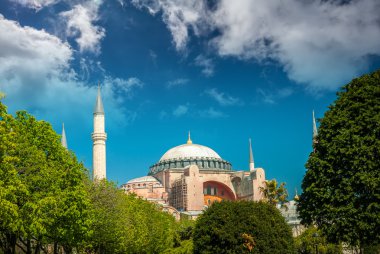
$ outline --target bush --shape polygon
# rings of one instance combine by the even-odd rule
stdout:
[[[290,228],[287,224],[277,208],[270,204],[261,202],[239,201],[232,202],[230,201],[224,201],[219,203],[215,203],[203,214],[197,220],[193,235],[194,247],[194,253],[242,253],[279,254],[294,253],[294,244]]]

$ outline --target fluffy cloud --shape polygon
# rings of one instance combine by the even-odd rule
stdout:
[[[153,15],[161,11],[164,21],[171,32],[176,49],[182,52],[185,48],[189,38],[189,28],[191,28],[195,35],[199,35],[206,29],[204,19],[207,18],[205,5],[203,1],[199,1],[193,0],[189,1],[175,0],[158,0],[154,1],[148,0],[132,0],[132,4],[139,8],[145,8]]]
[[[186,85],[189,81],[188,79],[182,78],[177,78],[179,79],[172,80],[168,82],[166,87],[169,89],[174,88],[172,87],[177,87]]]
[[[287,87],[283,88],[275,90],[269,90],[257,89],[257,92],[261,98],[263,102],[270,104],[274,104],[280,99],[285,98],[291,96],[294,92],[291,88]]]
[[[11,106],[10,111],[27,109],[39,117],[55,122],[63,121],[82,122],[92,111],[96,94],[96,86],[90,86],[84,82],[78,80],[76,72],[70,66],[73,54],[72,49],[68,44],[42,30],[21,26],[16,22],[5,19],[0,15],[0,62],[0,90],[6,93],[5,103]],[[120,95],[120,91],[130,93],[132,89],[143,86],[141,82],[136,78],[125,80],[117,78],[106,77],[102,89],[103,98],[107,105],[106,112],[108,112],[109,126],[114,126],[127,123],[135,118],[134,113],[126,111],[122,106],[125,97]]]
[[[367,69],[370,55],[380,55],[380,25],[379,20],[380,2],[376,0],[346,1],[343,5],[336,1],[303,1],[293,0],[283,1],[261,0],[257,1],[245,0],[222,0],[210,8],[196,0],[187,1],[167,0],[133,0],[134,5],[146,7],[153,15],[162,9],[164,20],[171,32],[177,49],[183,50],[189,39],[188,30],[199,31],[217,31],[207,35],[212,37],[210,43],[220,56],[232,56],[241,59],[253,59],[260,62],[270,59],[281,63],[289,78],[299,83],[306,85],[309,90],[333,90]],[[205,33],[195,32],[196,37]],[[189,6],[194,7],[189,12]]]
[[[66,31],[67,35],[71,37],[75,37],[78,44],[81,52],[88,51],[92,52],[99,53],[100,49],[100,43],[101,39],[105,36],[105,29],[101,27],[93,24],[98,20],[98,9],[102,2],[100,1],[87,1],[86,3],[80,4],[75,5],[71,10],[60,13],[60,15],[64,20],[66,24]]]
[[[10,0],[12,1],[29,8],[36,9],[38,10],[46,6],[48,6],[54,4],[60,0]]]
[[[83,51],[98,53],[100,52],[100,43],[105,34],[105,28],[95,25],[95,22],[99,20],[98,11],[104,0],[81,0],[77,1],[67,0],[10,0],[23,6],[38,10],[55,4],[61,1],[69,4],[72,8],[71,10],[62,12],[59,14],[61,18],[66,25],[66,36],[75,38],[75,40],[79,47],[80,52],[85,52]]]
[[[207,77],[213,76],[215,67],[213,62],[212,59],[206,57],[202,55],[198,55],[195,59],[195,65],[202,67],[202,73]]]
[[[219,91],[215,88],[211,88],[213,89],[209,89],[205,90],[205,94],[209,96],[216,101],[222,106],[227,106],[238,105],[242,103],[239,99],[240,98],[233,97],[229,95]]]
[[[67,76],[71,75],[69,68],[69,63],[72,57],[72,50],[68,44],[63,42],[55,36],[49,34],[42,30],[37,30],[30,27],[22,27],[16,22],[8,20],[0,15],[0,47],[0,57],[1,61],[0,70],[2,82],[3,86],[7,85],[9,93],[17,92],[21,90],[31,90],[23,94],[30,96],[32,100],[36,90],[33,84],[39,88],[45,88],[49,85],[45,80],[50,77],[61,78],[63,74]],[[11,86],[9,81],[13,81],[16,83]],[[22,88],[20,84],[26,84]]]
[[[221,118],[228,117],[228,115],[227,115],[221,111],[216,110],[212,107],[209,108],[204,110],[201,110],[197,113],[199,113],[200,117],[209,118],[213,118],[213,119],[217,118]]]
[[[183,116],[183,115],[187,114],[188,110],[189,110],[189,106],[187,105],[180,105],[176,107],[173,111],[173,115],[177,117]]]

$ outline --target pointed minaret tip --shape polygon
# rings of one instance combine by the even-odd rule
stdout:
[[[61,144],[62,146],[67,149],[68,148],[67,143],[66,136],[65,132],[64,123],[62,125],[62,129]]]
[[[192,144],[191,135],[190,130],[188,133],[188,137],[187,144]]]
[[[250,171],[254,171],[254,161],[252,149],[251,138],[249,138],[249,167]]]
[[[99,84],[98,82],[98,86],[96,102],[94,110],[94,114],[104,114],[104,110],[102,101],[101,96],[100,82]]]
[[[318,130],[317,129],[315,117],[314,111],[314,109],[312,113],[313,115],[313,138],[316,138],[318,134]]]

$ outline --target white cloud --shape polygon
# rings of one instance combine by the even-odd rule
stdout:
[[[202,72],[206,77],[208,77],[213,76],[214,72],[214,64],[211,58],[206,58],[206,57],[202,55],[198,55],[195,59],[195,65],[202,67],[203,67]]]
[[[238,105],[242,104],[241,100],[239,98],[233,97],[229,95],[219,91],[215,88],[211,88],[213,89],[209,89],[205,90],[205,94],[206,94],[212,98],[216,101],[222,106],[227,106]]]
[[[283,88],[275,90],[269,90],[257,89],[257,92],[260,96],[263,102],[270,104],[275,104],[280,99],[282,99],[290,96],[294,93],[293,89],[289,88],[290,87],[286,87],[284,88]]]
[[[189,81],[189,79],[181,78],[177,78],[179,79],[172,80],[167,83],[166,87],[169,89],[174,88],[172,87],[177,87],[186,85]]]
[[[5,103],[9,106],[11,111],[26,109],[41,118],[56,122],[64,121],[81,122],[92,112],[96,95],[96,85],[90,86],[84,82],[78,80],[76,72],[71,69],[72,49],[68,44],[42,30],[38,30],[30,27],[22,27],[16,22],[5,19],[0,15],[0,62],[0,90],[6,93]],[[126,111],[122,106],[125,98],[119,95],[120,88],[129,93],[131,89],[141,86],[137,78],[126,80],[109,77],[105,80],[116,80],[117,85],[105,82],[102,88],[102,95],[106,105],[105,111],[108,115],[108,126],[124,125],[136,117],[134,112]]]
[[[188,105],[180,105],[176,107],[173,111],[173,115],[177,117],[183,116],[184,115],[188,113],[189,107]]]
[[[9,0],[15,2],[26,7],[38,10],[44,7],[57,3],[60,0]]]
[[[189,33],[188,29],[191,28],[196,35],[200,35],[202,31],[206,29],[206,26],[200,24],[208,24],[202,21],[208,16],[203,12],[207,10],[206,9],[203,1],[191,0],[187,1],[177,0],[158,0],[154,1],[148,0],[132,0],[132,4],[139,8],[145,8],[153,15],[161,11],[162,13],[163,19],[171,33],[173,38],[173,42],[177,50],[181,51],[185,50],[189,37]]]
[[[321,1],[317,0],[305,1],[294,0],[282,1],[261,0],[257,1],[245,0],[221,0],[209,11],[203,1],[155,0],[133,0],[134,4],[148,8],[151,13],[156,13],[162,10],[164,20],[172,34],[177,50],[183,50],[189,40],[189,29],[196,31],[216,31],[216,33],[207,33],[208,38],[212,38],[210,42],[221,57],[230,56],[245,60],[250,59],[260,62],[272,59],[280,63],[290,79],[298,83],[306,85],[308,89],[313,91],[324,90],[333,90],[367,69],[370,55],[380,55],[380,25],[379,20],[380,2],[376,0],[347,1],[343,5],[333,0]],[[203,36],[203,32],[195,32],[195,36]]]
[[[151,59],[154,66],[158,65],[157,64],[157,57],[158,57],[156,53],[154,52],[156,51],[150,50],[149,51],[149,56]]]
[[[60,15],[66,23],[66,32],[68,37],[74,37],[79,46],[81,52],[87,51],[96,53],[100,53],[100,43],[102,39],[105,35],[105,29],[101,27],[94,24],[99,18],[98,15],[98,9],[102,2],[100,1],[87,1],[86,3],[80,4],[75,5],[71,10],[59,13]]]
[[[201,117],[208,118],[224,118],[229,116],[220,111],[216,110],[212,107],[209,108],[204,110],[201,110],[198,112]]]
[[[120,90],[127,94],[129,94],[136,88],[142,88],[144,85],[144,83],[139,79],[135,77],[128,78],[127,80],[119,78],[114,78],[107,76],[105,80],[105,83],[110,83],[108,84],[112,85],[120,91]]]
[[[72,49],[67,43],[63,43],[60,39],[42,30],[37,30],[30,27],[22,27],[16,22],[8,20],[0,15],[0,57],[1,61],[0,70],[0,76],[3,80],[2,84],[6,83],[5,80],[18,80],[18,83],[36,83],[40,88],[49,85],[43,82],[34,82],[49,77],[61,77],[61,74],[70,75],[69,64],[72,57]],[[16,85],[11,90],[19,89]],[[25,87],[27,90],[31,87]]]

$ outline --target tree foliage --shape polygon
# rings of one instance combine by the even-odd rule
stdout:
[[[278,204],[282,206],[280,207],[286,207],[286,203],[289,201],[287,200],[288,194],[287,190],[285,187],[286,183],[282,182],[278,187],[278,183],[276,179],[271,179],[273,180],[268,180],[264,182],[265,186],[264,187],[260,187],[260,191],[262,192],[264,197],[264,201],[268,202],[273,205],[275,206]]]
[[[15,117],[7,114],[5,106],[0,102],[0,210],[0,244],[5,253],[15,253],[16,245],[27,253],[31,253],[32,248],[39,252],[47,242],[53,242],[59,244],[65,248],[68,253],[73,248],[79,246],[87,236],[90,223],[90,215],[88,211],[90,204],[89,199],[84,187],[83,181],[86,177],[86,171],[81,163],[77,162],[75,156],[60,145],[59,137],[47,122],[37,120],[32,116],[24,111],[17,112]]]
[[[294,253],[293,240],[290,227],[286,224],[285,220],[277,208],[270,204],[262,202],[236,201],[234,202],[224,201],[219,203],[215,203],[198,218],[194,231],[193,240],[194,238],[194,253],[243,253],[278,254]]]
[[[328,240],[336,242],[342,241],[353,246],[361,246],[378,244],[380,239],[380,93],[380,70],[353,80],[342,88],[337,94],[337,100],[333,103],[320,121],[319,131],[314,151],[310,155],[306,165],[307,171],[302,184],[303,191],[299,203],[299,210],[303,223],[310,224],[314,223],[327,235]]]
[[[127,195],[122,190],[117,189],[115,185],[104,180],[96,183],[90,183],[90,190],[94,211],[94,221],[92,225],[93,236],[89,239],[87,250],[96,253],[161,253],[166,249],[172,247],[175,227],[174,217],[167,213],[161,211],[159,206],[136,197],[135,195]]]
[[[128,195],[106,180],[94,183],[89,179],[88,174],[82,163],[78,162],[74,154],[61,146],[59,135],[55,133],[50,124],[44,121],[39,121],[25,111],[17,112],[15,116],[8,114],[6,108],[0,101],[0,253],[38,253],[42,252],[67,253],[136,253],[161,253],[174,246],[177,225],[172,216],[162,211],[160,206],[141,199],[133,195]]]
[[[297,253],[302,254],[339,254],[343,253],[341,244],[334,244],[328,243],[326,237],[322,235],[322,232],[315,227],[311,226],[305,230],[302,234],[296,237],[295,241]]]

